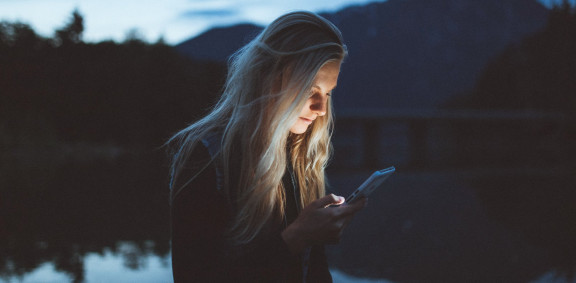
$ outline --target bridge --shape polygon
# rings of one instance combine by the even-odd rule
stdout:
[[[429,150],[429,134],[431,126],[444,128],[448,130],[453,126],[474,128],[480,126],[485,131],[490,131],[490,127],[500,127],[507,126],[515,128],[525,126],[550,127],[556,129],[564,129],[569,121],[566,115],[554,112],[516,111],[482,111],[478,110],[436,111],[398,111],[366,110],[360,111],[348,110],[347,112],[336,112],[336,129],[353,125],[361,128],[361,148],[363,159],[360,166],[364,169],[373,169],[381,167],[379,158],[382,139],[381,134],[382,126],[391,124],[404,125],[407,129],[407,137],[409,153],[407,164],[401,164],[401,166],[413,169],[425,168],[428,162]]]

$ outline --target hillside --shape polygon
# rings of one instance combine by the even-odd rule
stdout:
[[[249,39],[263,28],[250,24],[241,24],[236,26],[215,28],[208,31],[198,36],[185,41],[175,46],[175,49],[179,52],[191,58],[196,59],[218,61],[222,62],[226,61],[229,56],[249,41]]]

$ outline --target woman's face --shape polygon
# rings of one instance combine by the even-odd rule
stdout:
[[[314,80],[311,91],[311,95],[306,102],[300,113],[299,117],[289,130],[295,134],[300,134],[304,133],[317,117],[325,115],[328,101],[331,92],[336,86],[340,68],[340,61],[330,61],[325,64],[317,73]]]

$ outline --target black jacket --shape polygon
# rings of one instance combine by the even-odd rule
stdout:
[[[175,283],[192,282],[332,282],[327,264],[323,246],[315,246],[299,255],[292,254],[281,237],[282,230],[293,220],[297,201],[293,198],[287,197],[287,214],[286,221],[270,221],[255,240],[246,245],[236,246],[230,245],[225,237],[225,231],[233,218],[234,210],[225,196],[218,189],[220,179],[216,161],[209,163],[211,156],[207,147],[199,144],[192,154],[190,160],[192,160],[190,172],[202,172],[175,195],[172,201],[172,264]],[[293,195],[299,197],[298,188],[289,183],[290,179],[285,176],[283,180],[285,188],[291,188],[296,191],[285,192],[287,196]],[[209,164],[206,169],[200,169]],[[302,274],[306,274],[305,281]]]

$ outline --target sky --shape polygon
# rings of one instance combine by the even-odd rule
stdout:
[[[125,39],[128,33],[136,34],[142,39],[153,42],[161,38],[169,44],[176,44],[199,34],[213,27],[230,25],[247,22],[263,25],[270,23],[274,19],[287,12],[297,10],[307,10],[317,12],[332,12],[351,5],[365,4],[371,2],[382,2],[387,0],[166,0],[162,1],[154,0],[0,0],[0,21],[21,22],[29,24],[38,33],[43,36],[52,36],[55,29],[62,27],[70,20],[72,12],[76,9],[83,15],[85,27],[84,40],[90,42],[96,42],[104,40],[112,40],[121,41]],[[546,4],[557,0],[538,0]]]

